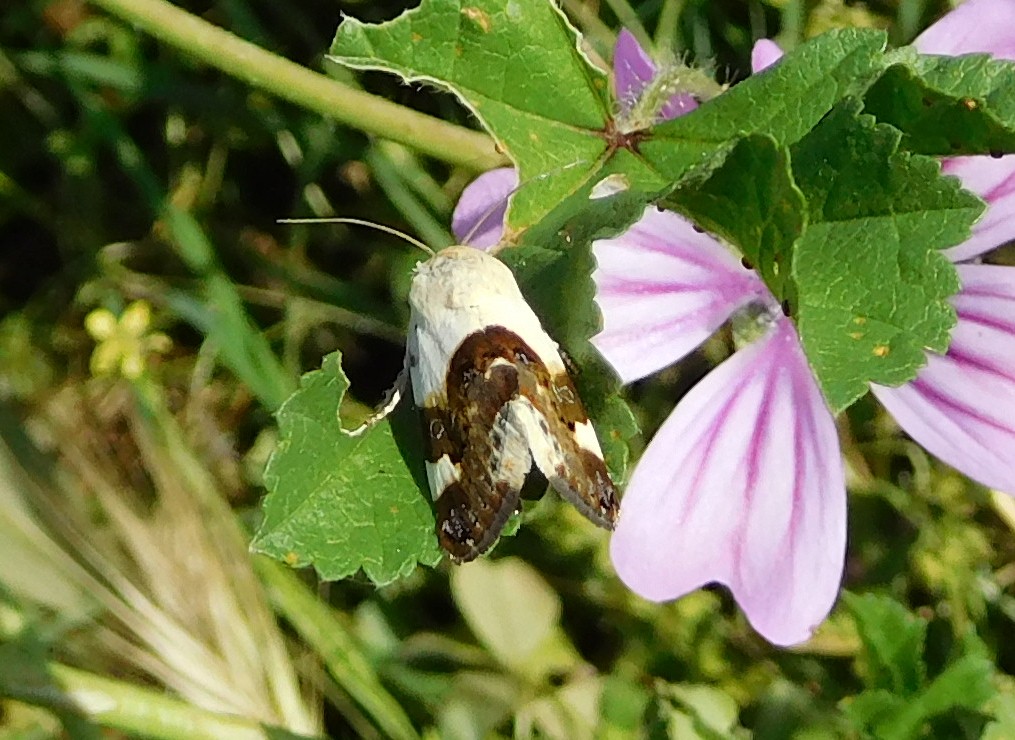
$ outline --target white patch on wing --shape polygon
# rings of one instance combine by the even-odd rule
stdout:
[[[533,457],[530,453],[532,439],[530,435],[531,431],[526,424],[518,419],[513,410],[520,399],[507,404],[498,415],[491,430],[491,435],[499,438],[493,458],[489,463],[494,482],[505,482],[514,490],[520,490],[532,466]]]
[[[599,442],[591,421],[576,422],[574,433],[575,439],[581,447],[591,452],[601,459],[603,456]]]
[[[527,397],[519,397],[508,404],[506,411],[507,417],[515,427],[519,429],[536,465],[549,481],[558,477],[557,468],[565,462],[559,441],[549,433],[549,426],[544,416]]]
[[[613,491],[594,430],[589,422],[576,422],[574,435],[556,436],[548,419],[527,397],[521,397],[509,403],[511,416],[517,425],[524,430],[533,461],[555,491],[571,503],[585,516],[601,526],[609,527],[615,516],[607,513],[606,504],[598,498],[604,490],[609,490],[612,501]],[[598,460],[598,470],[584,468],[580,452],[577,447],[593,454]]]
[[[436,462],[426,461],[426,470],[432,498],[436,500],[450,484],[460,479],[460,467],[453,463],[447,455],[442,455]]]

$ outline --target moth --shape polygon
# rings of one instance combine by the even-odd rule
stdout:
[[[510,269],[494,256],[472,247],[458,246],[445,249],[417,267],[408,293],[411,313],[405,360],[415,403],[423,416],[427,476],[437,514],[436,531],[441,545],[457,563],[472,560],[493,546],[510,515],[519,507],[521,489],[532,468],[538,469],[554,489],[594,523],[612,530],[618,517],[618,498],[595,433],[556,344],[543,329],[537,316],[526,302]]]

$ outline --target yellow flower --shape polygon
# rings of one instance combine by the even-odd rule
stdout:
[[[93,375],[105,375],[117,372],[128,379],[137,379],[144,372],[146,355],[151,352],[166,353],[172,344],[170,338],[161,332],[148,332],[151,317],[149,304],[144,301],[135,301],[126,308],[119,318],[105,308],[95,309],[86,316],[84,324],[87,331],[98,342],[90,360],[90,367]]]

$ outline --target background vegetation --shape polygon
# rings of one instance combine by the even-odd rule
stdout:
[[[614,576],[605,552],[607,536],[555,501],[543,501],[490,559],[459,569],[442,564],[380,590],[357,578],[324,586],[246,550],[262,493],[260,477],[277,435],[271,413],[324,354],[340,348],[352,383],[351,415],[367,413],[401,367],[408,281],[418,253],[393,238],[355,227],[278,225],[278,218],[342,215],[398,226],[435,246],[450,244],[450,210],[466,182],[501,159],[452,98],[371,73],[355,77],[322,59],[343,12],[371,22],[396,16],[405,3],[233,0],[165,6],[155,0],[26,0],[0,13],[0,638],[0,737],[136,735],[159,737],[418,737],[550,736],[967,737],[1015,735],[1012,622],[1015,617],[1015,502],[970,483],[903,438],[873,402],[855,405],[840,423],[850,474],[850,539],[844,599],[814,640],[793,650],[775,650],[753,633],[723,590],[705,590],[663,607],[630,595]],[[752,41],[774,36],[786,47],[834,25],[887,27],[894,43],[906,43],[948,7],[942,1],[658,0],[641,3],[564,1],[563,6],[605,60],[621,24],[735,81],[746,74]],[[678,396],[729,348],[721,336],[688,362],[630,390],[646,432],[660,423]],[[257,45],[265,56],[227,44],[201,20]],[[356,97],[358,87],[394,104]]]

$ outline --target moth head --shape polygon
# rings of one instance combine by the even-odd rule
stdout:
[[[415,310],[422,310],[436,306],[452,309],[466,308],[474,304],[481,297],[485,302],[499,297],[521,300],[521,294],[514,277],[509,268],[496,258],[479,249],[466,246],[452,246],[440,251],[431,259],[418,265],[409,291],[409,303]]]

